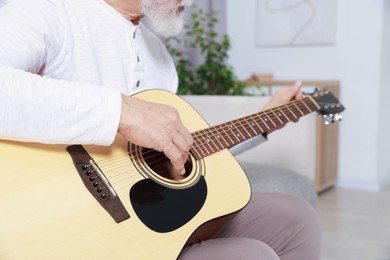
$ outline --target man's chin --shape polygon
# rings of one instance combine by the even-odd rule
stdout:
[[[155,33],[162,37],[166,38],[178,36],[181,33],[182,29],[181,27],[180,29],[170,30],[161,31],[153,30]]]
[[[184,21],[182,20],[183,19],[174,21],[169,22],[165,22],[161,21],[160,22],[154,21],[155,22],[148,20],[149,27],[152,30],[157,34],[165,38],[172,37],[179,35],[183,29],[184,25]]]

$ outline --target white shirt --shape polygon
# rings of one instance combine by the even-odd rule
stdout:
[[[5,139],[51,143],[71,143],[108,145],[112,143],[117,133],[121,107],[120,92],[130,95],[143,90],[157,88],[164,89],[176,93],[178,81],[173,61],[162,42],[142,24],[135,26],[116,11],[103,0],[9,0],[0,10],[0,139]]]
[[[0,9],[0,94],[0,119],[1,125],[0,138],[51,143],[74,143],[107,145],[112,143],[117,132],[120,114],[120,92],[130,95],[142,90],[153,88],[160,88],[175,92],[177,87],[177,76],[172,59],[159,39],[143,26],[135,26],[113,9],[104,0],[12,0]],[[44,75],[42,77],[33,74]]]

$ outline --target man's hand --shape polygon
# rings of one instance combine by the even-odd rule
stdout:
[[[302,81],[298,81],[292,86],[288,88],[284,88],[277,91],[271,98],[268,103],[264,106],[262,110],[264,110],[283,105],[293,100],[300,99],[304,96],[301,90],[302,85]]]
[[[182,123],[177,110],[170,106],[144,101],[137,98],[126,96],[122,94],[122,109],[118,131],[122,135],[134,144],[147,148],[151,148],[157,151],[163,152],[171,161],[174,171],[179,175],[185,175],[185,170],[184,165],[188,157],[189,151],[191,149],[193,142],[192,136]]]
[[[277,91],[263,108],[262,110],[266,110],[269,109],[286,104],[291,101],[295,100],[300,99],[304,96],[301,90],[302,85],[302,81],[298,81],[292,86],[288,88],[284,88]],[[297,120],[293,120],[294,122],[298,122],[298,118]],[[283,127],[283,126],[280,127],[276,129],[279,129]],[[272,131],[267,132],[271,134]]]

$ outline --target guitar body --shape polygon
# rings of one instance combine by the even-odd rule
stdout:
[[[250,186],[245,174],[233,156],[226,149],[197,161],[193,159],[192,174],[183,180],[173,181],[174,187],[164,183],[162,185],[147,176],[154,170],[142,162],[147,157],[135,159],[128,155],[128,142],[118,135],[115,142],[111,147],[83,146],[106,176],[130,217],[117,223],[90,193],[84,184],[65,145],[48,145],[7,141],[0,141],[0,175],[1,179],[0,200],[0,259],[176,259],[191,236],[200,226],[213,220],[238,211],[246,205],[250,198]],[[164,91],[154,90],[140,93],[134,96],[145,100],[167,104],[177,108],[186,127],[192,132],[207,128],[207,124],[197,112],[180,97]]]

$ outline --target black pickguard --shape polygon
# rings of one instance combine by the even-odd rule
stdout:
[[[207,186],[203,176],[202,176],[194,186],[184,189],[173,189],[162,186],[149,179],[142,180],[134,185],[133,186],[130,191],[130,199],[135,212],[140,220],[148,227],[152,230],[161,233],[174,231],[184,225],[194,217],[200,210],[203,206],[207,196]]]

